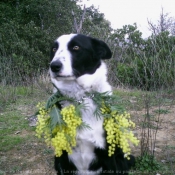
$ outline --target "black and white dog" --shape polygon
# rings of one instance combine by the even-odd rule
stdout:
[[[51,54],[50,73],[52,83],[59,89],[62,94],[82,101],[86,104],[88,104],[88,110],[82,110],[82,119],[92,128],[77,131],[77,143],[76,147],[72,148],[73,150],[72,154],[68,155],[65,151],[61,157],[55,157],[55,167],[57,174],[62,175],[66,174],[85,175],[120,174],[128,174],[128,171],[134,163],[134,158],[132,155],[130,160],[125,159],[121,149],[117,148],[114,155],[110,157],[108,155],[107,145],[105,137],[105,132],[103,128],[103,118],[99,119],[93,116],[96,106],[94,103],[92,98],[85,98],[85,92],[110,92],[112,91],[111,87],[107,81],[107,71],[106,66],[103,60],[112,58],[112,54],[107,44],[100,40],[79,34],[72,34],[68,35],[63,35],[56,39],[52,48]]]

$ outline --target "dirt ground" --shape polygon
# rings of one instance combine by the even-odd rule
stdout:
[[[167,107],[163,106],[165,107],[159,108],[154,107],[148,111],[151,119],[151,125],[149,128],[151,128],[150,133],[150,140],[151,140],[153,144],[152,145],[150,144],[149,150],[150,152],[154,151],[155,156],[157,160],[158,160],[164,164],[168,164],[169,166],[170,171],[174,173],[173,175],[175,174],[175,106]],[[143,132],[144,130],[148,134],[148,127],[145,127],[143,131],[143,125],[144,117],[142,118],[139,116],[145,116],[145,110],[141,110],[143,111],[131,111],[132,116],[134,116],[134,120],[136,124],[136,128],[134,132],[140,140],[141,140]],[[140,144],[139,147],[135,147],[134,146],[133,151],[136,156],[141,154],[141,148]],[[148,137],[148,135],[147,134],[144,136]],[[160,173],[156,173],[161,175],[161,171]],[[163,110],[161,109],[164,108]],[[155,129],[158,128],[157,130]]]
[[[0,152],[1,160],[1,165],[6,168],[6,173],[0,172],[0,175],[12,175],[10,174],[19,175],[55,175],[53,159],[54,155],[52,149],[47,147],[41,142],[39,142],[34,136],[33,139],[30,139],[30,142],[28,142],[19,146],[14,145],[14,149],[11,150],[5,153]],[[154,148],[156,158],[160,161],[165,164],[169,164],[170,169],[175,170],[175,106],[170,106],[172,107],[167,107],[164,111],[160,112],[162,114],[159,114],[155,111],[159,110],[156,108],[152,108],[149,112],[153,117],[151,134],[154,135],[156,130],[155,129],[159,122],[158,129],[156,136],[156,140],[155,147],[150,149],[151,152]],[[141,111],[130,111],[134,121],[135,121],[136,125],[134,132],[140,140],[141,137],[143,117],[145,113],[145,109]],[[140,146],[136,147],[133,147],[133,154],[137,156],[140,155]],[[24,130],[19,133],[21,137],[24,135],[35,135],[34,131],[29,133]],[[145,127],[145,131],[149,128]],[[161,175],[161,171],[157,174]],[[152,139],[154,138],[149,138]]]

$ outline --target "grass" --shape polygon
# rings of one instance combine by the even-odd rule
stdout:
[[[0,128],[0,140],[1,138],[0,147],[0,151],[7,151],[13,148],[15,144],[15,146],[17,146],[21,143],[27,139],[28,135],[22,133],[26,133],[31,131],[31,128],[28,127],[28,122],[23,114],[22,116],[19,111],[15,109],[12,109],[2,114],[0,118],[1,127]],[[20,132],[19,133],[19,134],[16,133]]]
[[[170,113],[170,111],[166,109],[159,109],[152,111],[158,114],[166,114]]]
[[[155,92],[146,92],[139,90],[135,89],[129,90],[131,89],[126,90],[120,89],[115,89],[114,94],[122,98],[122,103],[128,111],[129,110],[135,110],[139,111],[143,109],[145,106],[145,101],[149,99],[147,98],[151,98],[151,100],[149,100],[149,105],[153,105],[154,104],[155,106],[155,103],[153,99],[153,97],[155,94]]]
[[[41,90],[35,89],[31,90],[30,87],[15,87],[15,91],[12,87],[7,87],[0,91],[2,96],[4,93],[4,100],[1,97],[0,103],[4,103],[6,99],[8,101],[9,96],[7,96],[9,90],[13,90],[10,93],[13,91],[13,97],[15,97],[15,100],[4,104],[2,109],[0,111],[0,141],[1,139],[0,146],[0,174],[4,175],[5,173],[10,174],[14,174],[16,173],[35,166],[35,162],[28,161],[27,158],[34,157],[36,156],[37,152],[44,156],[53,154],[52,150],[51,150],[41,143],[35,136],[35,127],[30,127],[29,124],[28,117],[34,114],[36,110],[36,104],[40,101],[46,100],[48,96],[47,94],[43,94]],[[42,160],[35,160],[39,162]]]
[[[35,137],[35,127],[30,127],[27,118],[35,113],[36,109],[36,104],[41,101],[45,101],[49,95],[39,88],[21,87],[15,87],[15,91],[12,87],[3,88],[3,90],[1,86],[0,91],[1,98],[4,93],[4,97],[0,99],[0,104],[4,104],[0,111],[0,171],[0,175],[20,174],[20,173],[25,175],[29,171],[37,172],[37,173],[33,173],[34,175],[38,173],[38,170],[41,171],[41,174],[54,174],[53,167],[53,158],[54,154],[52,149],[48,147],[42,142]],[[172,100],[172,95],[168,93],[165,99],[164,96],[159,96],[159,98],[155,98],[158,92],[144,92],[136,89],[132,90],[115,89],[114,94],[118,96],[122,99],[119,103],[120,103],[129,111],[139,111],[143,115],[135,116],[135,119],[142,119],[144,115],[142,112],[145,106],[145,99],[148,97],[151,103],[150,105],[154,105],[156,107],[159,105],[159,100],[165,106],[169,105]],[[170,114],[170,110],[162,107],[159,111],[155,109],[151,115],[162,114]],[[167,149],[174,152],[174,145],[167,145]],[[8,101],[11,94],[14,100]],[[161,164],[165,170],[168,165],[164,165]],[[138,125],[142,126],[142,121]],[[174,93],[173,91],[170,93]],[[154,116],[150,118],[154,118]],[[11,92],[8,91],[11,90]]]
[[[148,105],[151,109],[152,106],[156,107],[163,106],[170,106],[175,104],[175,91],[168,90],[164,91],[143,91],[136,89],[120,89],[120,88],[114,90],[114,94],[122,98],[122,99],[121,103],[129,110],[135,110],[139,111],[146,107],[146,103],[148,103]],[[159,112],[164,114],[167,112],[169,112],[165,109],[161,109]],[[158,112],[158,109],[157,111],[154,112]]]
[[[144,106],[144,102],[142,96],[143,98],[143,91],[137,90],[138,89],[132,90],[127,90],[119,89],[115,89],[114,92],[114,94],[121,98],[122,99],[121,101],[121,105],[122,105],[128,110],[132,110],[133,108],[139,110],[141,110]]]

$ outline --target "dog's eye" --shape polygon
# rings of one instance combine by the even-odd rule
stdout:
[[[79,46],[75,46],[74,45],[73,50],[79,50],[81,48]]]
[[[56,52],[57,48],[53,48],[53,50],[52,48],[53,52]]]

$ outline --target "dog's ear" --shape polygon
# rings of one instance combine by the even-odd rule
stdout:
[[[93,38],[92,39],[92,43],[94,51],[96,55],[96,57],[100,58],[101,59],[110,59],[112,57],[112,53],[110,49],[106,43],[100,40]]]

